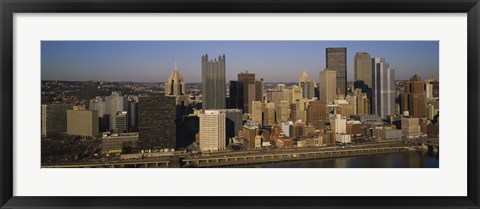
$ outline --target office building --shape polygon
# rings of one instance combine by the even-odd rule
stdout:
[[[177,69],[176,65],[175,64],[175,69],[169,77],[166,83],[165,82],[165,86],[164,93],[165,91],[165,96],[175,96],[186,95],[187,93],[186,83],[180,73]]]
[[[267,101],[270,102],[274,102],[275,104],[275,102],[284,100],[284,92],[281,90],[276,89],[274,90],[269,90],[266,92],[267,96]]]
[[[165,94],[165,96],[175,97],[176,101],[176,105],[180,105],[184,106],[188,104],[189,96],[188,98],[187,91],[187,85],[182,76],[178,70],[176,64],[174,70],[170,76],[165,84],[164,90]]]
[[[225,140],[226,138],[227,146],[228,144],[229,139],[239,135],[239,133],[242,129],[243,125],[242,114],[242,110],[240,109],[225,109],[223,110],[219,110],[220,112],[225,114],[226,122],[225,127],[226,125],[226,132],[225,130],[226,136]]]
[[[128,132],[128,128],[129,126],[128,122],[127,111],[123,111],[121,112],[117,112],[116,116],[115,114],[116,125],[115,130],[119,133],[121,133]]]
[[[295,85],[287,87],[287,96],[288,94],[287,100],[289,104],[295,104],[297,100],[298,101],[301,101],[302,99],[302,91],[301,87],[297,86],[298,85]]]
[[[280,101],[275,102],[275,107],[276,123],[281,123],[285,122],[289,120],[289,108],[288,101],[284,100]]]
[[[134,101],[129,101],[128,115],[129,121],[128,119],[129,127],[129,132],[138,132],[138,102]]]
[[[199,146],[201,151],[215,151],[224,150],[226,147],[226,117],[225,113],[218,110],[207,110],[199,115],[200,127],[200,142]]]
[[[109,97],[108,95],[105,99],[105,114],[107,114],[103,117],[109,117],[109,129],[112,130],[116,128],[116,117],[117,112],[127,111],[128,103],[128,98],[124,96],[119,92],[113,91]]]
[[[302,90],[302,98],[307,99],[312,99],[314,96],[315,98],[315,89],[317,86],[316,81],[312,78],[304,71],[303,71],[299,78],[299,85]]]
[[[87,137],[95,137],[99,135],[98,114],[98,110],[67,110],[67,134],[70,135],[80,136]]]
[[[426,97],[424,89],[424,82],[419,75],[414,75],[410,80],[405,82],[405,86],[404,88],[405,92],[400,97],[401,111],[408,111],[409,116],[418,118],[423,117],[427,117],[427,110]]]
[[[251,119],[257,123],[260,124],[262,124],[262,102],[258,101],[252,101],[251,107],[252,109]]]
[[[247,70],[246,72],[242,72],[237,75],[238,77],[238,81],[242,83],[243,89],[243,112],[246,113],[251,113],[251,108],[249,108],[251,104],[251,102],[255,100],[254,98],[254,94],[252,97],[249,97],[249,92],[248,87],[249,89],[249,84],[254,84],[255,80],[255,74],[253,73],[249,73]],[[252,87],[250,88],[255,88],[253,87]]]
[[[313,100],[315,101],[310,101],[307,110],[307,121],[306,119],[307,124],[314,126],[317,129],[323,129],[325,125],[325,121],[326,121],[328,115],[327,112],[327,105],[325,101],[317,100]]]
[[[254,89],[255,87],[255,101],[262,101],[262,102],[264,101],[263,97],[264,91],[264,82],[262,77],[260,80],[254,82],[255,86]]]
[[[345,134],[346,132],[346,118],[342,117],[342,116],[337,114],[334,118],[330,119],[330,123],[331,129],[335,131],[335,133],[340,134]]]
[[[372,113],[378,115],[383,118],[387,118],[388,115],[395,115],[395,97],[396,93],[395,88],[395,73],[394,69],[390,68],[390,64],[386,63],[384,58],[377,57],[372,59],[373,68],[373,72],[372,79],[373,77],[372,100],[371,104],[373,107]]]
[[[418,138],[420,135],[420,131],[419,118],[417,118],[403,117],[401,120],[401,128],[403,137],[408,138],[406,139]]]
[[[226,85],[225,70],[226,62],[225,55],[220,56],[209,61],[208,54],[207,54],[202,55],[202,106],[203,110],[218,109],[226,109]]]
[[[230,81],[229,86],[229,108],[236,109],[241,109],[243,112],[244,104],[244,94],[243,89],[244,91],[243,84],[241,81]]]
[[[275,124],[275,103],[271,102],[266,102],[262,104],[263,120],[262,126],[271,126]]]
[[[120,133],[122,134],[117,134],[105,135],[102,137],[101,144],[102,151],[103,153],[114,154],[118,154],[122,153],[122,150],[127,149],[132,149],[136,148],[136,144],[138,140],[138,133]]]
[[[369,115],[370,113],[370,101],[366,93],[363,93],[362,90],[357,88],[357,89],[354,90],[354,95],[356,98],[356,113],[354,114],[361,115]]]
[[[354,77],[354,81],[363,81],[370,89],[372,86],[372,59],[368,52],[357,52],[354,58],[354,71],[355,75]]]
[[[250,149],[254,149],[257,147],[256,144],[256,136],[260,135],[259,134],[259,130],[258,123],[257,123],[254,121],[250,120],[246,122],[247,123],[243,126],[242,133],[242,137],[248,141],[248,148]]]
[[[42,104],[41,107],[41,133],[43,137],[45,137],[53,133],[65,133],[67,130],[67,110],[71,110],[73,106],[72,104]]]
[[[336,89],[339,89],[342,94],[346,94],[347,92],[347,75],[346,54],[347,49],[345,48],[326,48],[326,68],[330,70],[332,70],[336,72]]]
[[[160,95],[158,96],[145,96],[139,97],[139,121],[138,125],[139,141],[139,148],[143,150],[148,150],[171,151],[176,147],[176,109],[175,98]]]
[[[320,72],[320,81],[319,86],[320,96],[320,100],[327,102],[329,104],[333,103],[336,98],[336,71],[325,69],[325,70]]]

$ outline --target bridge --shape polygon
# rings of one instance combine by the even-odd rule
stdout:
[[[170,167],[171,164],[170,160],[163,159],[160,159],[156,160],[152,160],[144,161],[140,160],[136,161],[123,161],[100,163],[93,163],[85,162],[77,164],[67,164],[49,165],[43,166],[42,164],[42,168],[166,168]]]
[[[420,139],[420,140],[416,142],[416,144],[421,146],[421,150],[424,151],[431,153],[438,153],[439,151],[439,139],[437,138],[426,138],[424,139]]]
[[[342,157],[364,155],[372,154],[387,153],[409,151],[414,151],[413,147],[402,146],[400,147],[382,147],[372,148],[352,149],[348,149],[325,151],[311,151],[284,153],[255,154],[239,156],[208,157],[190,158],[183,159],[184,167],[220,167],[241,165],[254,164],[278,162],[305,160],[325,158]]]

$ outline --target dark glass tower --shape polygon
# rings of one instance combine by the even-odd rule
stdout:
[[[241,109],[243,110],[244,101],[243,100],[244,93],[243,90],[243,83],[239,81],[230,81],[229,90],[229,103],[228,108],[235,109]]]
[[[159,96],[143,97],[139,97],[138,111],[139,113],[138,125],[139,139],[138,144],[140,149],[146,150],[151,149],[158,150],[162,150],[166,149],[170,150],[175,148],[176,144],[176,125],[175,121],[176,117],[175,97],[168,97],[161,95]]]
[[[208,53],[202,56],[202,110],[217,109],[226,109],[226,87],[225,64],[225,55],[220,56],[210,61],[208,57]]]
[[[343,94],[347,94],[347,72],[346,57],[346,53],[347,49],[345,48],[326,48],[326,68],[330,70],[336,71],[336,85],[337,89],[340,89]]]

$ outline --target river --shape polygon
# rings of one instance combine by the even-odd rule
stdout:
[[[346,157],[323,159],[300,161],[295,161],[263,164],[243,166],[240,166],[244,168],[439,168],[439,158],[438,154],[432,154],[417,152],[401,152],[397,153],[377,154],[350,157]]]

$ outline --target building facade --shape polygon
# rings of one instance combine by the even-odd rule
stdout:
[[[215,151],[224,150],[226,147],[226,117],[225,113],[218,110],[207,110],[199,115],[200,127],[200,142],[199,146],[201,151]]]
[[[372,86],[372,59],[368,52],[357,52],[354,58],[354,73],[355,73],[354,77],[354,81],[359,81],[359,80],[363,81],[370,89]]]
[[[230,81],[229,84],[229,103],[228,107],[234,109],[239,109],[243,110],[244,106],[243,95],[244,97],[243,87],[243,83],[240,81]]]
[[[377,58],[372,59],[373,68],[373,72],[372,77],[373,78],[372,99],[371,105],[373,109],[372,113],[378,115],[383,118],[385,118],[389,115],[395,115],[395,98],[396,94],[395,85],[395,73],[394,69],[390,68],[390,64],[386,63],[384,58],[377,57]]]
[[[248,90],[249,84],[254,84],[255,80],[255,75],[254,73],[250,73],[247,71],[246,71],[238,74],[238,81],[242,83],[243,87],[243,112],[246,113],[251,113],[249,106],[250,107],[251,106],[251,102],[254,101],[253,97],[249,97],[249,92]]]
[[[42,104],[41,107],[41,120],[42,118],[41,127],[41,134],[45,137],[52,133],[63,133],[67,132],[67,110],[71,110],[73,106],[72,104]]]
[[[218,109],[226,109],[226,83],[225,70],[226,62],[225,55],[220,56],[210,61],[208,57],[208,53],[202,56],[202,106],[203,110]]]
[[[139,140],[139,148],[143,150],[151,150],[172,151],[176,145],[176,109],[175,98],[160,95],[158,96],[145,96],[139,97],[139,122],[138,126]]]
[[[98,112],[97,110],[67,110],[67,134],[70,135],[80,136],[87,137],[95,137],[99,135]]]
[[[336,98],[336,71],[325,69],[325,70],[320,72],[320,81],[319,86],[320,96],[320,100],[324,101],[330,104],[333,103]]]
[[[336,89],[340,90],[342,94],[346,94],[347,92],[347,66],[346,62],[347,58],[346,53],[347,55],[347,49],[345,48],[326,48],[326,68],[330,70],[332,70],[336,72]]]

